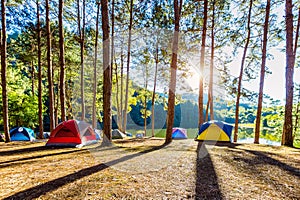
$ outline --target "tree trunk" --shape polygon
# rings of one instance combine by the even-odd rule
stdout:
[[[165,144],[168,144],[172,142],[172,132],[174,121],[175,98],[176,88],[176,82],[177,62],[178,45],[179,39],[179,33],[180,19],[182,4],[182,0],[180,0],[179,5],[178,4],[178,0],[174,0],[174,6],[175,22],[174,20],[175,28],[173,38],[172,54],[171,67],[171,71],[170,69],[171,74],[169,87],[168,106],[167,126]]]
[[[213,10],[212,19],[211,37],[211,51],[210,74],[209,90],[210,102],[209,100],[210,108],[210,120],[214,120],[213,105],[213,84],[214,66],[214,34],[215,16],[215,0],[212,3],[212,12]]]
[[[35,89],[35,85],[34,87],[35,79],[35,69],[33,61],[31,63],[31,80],[32,84],[31,82],[32,86],[32,90],[31,88],[32,92],[32,96],[35,96],[35,91],[34,93]]]
[[[155,67],[154,82],[152,98],[151,104],[152,102],[152,120],[151,118],[152,124],[152,137],[156,136],[155,135],[154,133],[155,125],[155,98],[156,92],[157,76],[159,60],[158,57],[158,52],[159,48],[158,50],[159,38],[159,34],[157,33],[156,49],[155,60]]]
[[[300,6],[298,9],[298,18],[296,30],[295,42],[294,49],[294,59],[296,59],[296,54],[298,43],[299,36],[300,24]],[[294,127],[294,134],[298,133],[297,132],[298,124],[299,124],[299,120],[300,104],[300,87],[299,89],[299,93],[298,100],[296,108],[296,115]]]
[[[77,8],[78,16],[77,14],[78,20],[78,28],[80,44],[80,59],[81,73],[80,77],[81,87],[81,120],[84,120],[85,118],[85,105],[84,88],[85,87],[84,80],[84,45],[85,41],[84,37],[85,31],[85,0],[83,0],[83,11],[82,15],[83,20],[82,27],[81,26],[80,7],[80,0],[78,0],[77,3]]]
[[[266,56],[267,52],[268,30],[269,25],[270,5],[270,0],[267,0],[266,11],[265,21],[264,26],[263,40],[262,57],[261,71],[260,76],[260,82],[259,93],[257,110],[256,121],[254,144],[259,144],[260,127],[261,121],[262,106],[263,100],[263,91],[265,75]]]
[[[120,94],[120,123],[122,125],[120,125],[122,132],[124,129],[124,114],[123,110],[125,110],[125,103],[123,102],[124,100],[123,98],[124,94],[123,96],[124,90],[123,92],[124,88],[124,58],[123,51],[123,47],[122,45],[121,56],[121,76],[120,78],[121,82],[120,91],[121,89]]]
[[[205,121],[204,119],[205,122],[208,121],[209,110],[210,100],[210,93],[208,93],[208,100],[206,105],[205,114]]]
[[[94,79],[93,86],[93,103],[92,124],[93,128],[97,128],[97,124],[96,109],[96,103],[97,85],[97,65],[98,47],[98,43],[99,27],[98,29],[99,24],[99,20],[100,6],[100,2],[97,2],[97,8],[96,25],[96,35],[95,42],[94,59],[94,76],[93,81]]]
[[[114,60],[114,12],[115,0],[112,0],[111,15],[111,22],[112,26],[111,31],[111,81],[112,79],[113,74]]]
[[[201,40],[200,65],[200,73],[199,88],[198,107],[198,127],[199,129],[201,125],[204,121],[203,112],[203,89],[204,91],[203,82],[204,79],[203,79],[205,60],[205,47],[207,26],[208,0],[204,0],[204,11],[203,15],[204,15],[203,23],[203,27]]]
[[[144,102],[145,100],[144,105],[145,110],[144,115],[144,136],[147,136],[147,97],[145,94],[145,98]],[[147,91],[147,88],[146,89]]]
[[[299,122],[300,108],[300,87],[299,89],[299,93],[296,109],[296,116],[295,120],[294,133],[295,135],[297,132],[297,130]]]
[[[39,110],[38,114],[39,118],[39,138],[42,139],[44,138],[43,133],[43,111],[42,92],[42,73],[41,54],[41,36],[40,19],[40,15],[39,0],[36,1],[37,7],[37,36],[38,54],[38,106]]]
[[[59,16],[58,14],[59,22],[59,35],[60,57],[60,96],[61,114],[61,120],[64,121],[66,120],[65,98],[65,66],[64,47],[64,39],[63,20],[63,14],[64,0],[59,0]]]
[[[294,70],[295,55],[293,51],[293,16],[292,9],[293,7],[292,0],[286,0],[286,5],[285,9],[286,13],[285,15],[286,23],[286,95],[285,114],[283,130],[282,137],[282,145],[293,147],[293,123],[292,119],[293,101],[293,94],[294,84],[293,80]]]
[[[48,72],[47,70],[48,80],[49,105],[50,131],[52,131],[53,130],[55,125],[54,118],[54,102],[53,83],[53,78],[52,59],[52,52],[51,35],[50,24],[50,20],[49,15],[50,17],[49,8],[49,0],[46,0],[46,18],[47,36],[47,60]]]
[[[131,42],[132,32],[133,14],[133,0],[130,0],[130,15],[129,32],[128,41],[127,58],[127,73],[126,82],[125,99],[125,105],[123,113],[124,120],[123,123],[123,131],[126,132],[127,120],[127,113],[129,90],[129,78],[130,66],[131,48]]]
[[[250,0],[249,7],[248,15],[247,28],[248,33],[247,34],[246,42],[243,53],[241,64],[239,77],[238,84],[238,88],[236,100],[236,105],[235,118],[234,137],[234,142],[237,142],[238,134],[239,113],[239,108],[241,92],[242,84],[243,73],[244,69],[244,65],[246,57],[248,46],[250,41],[251,31],[250,23],[251,21],[251,14],[253,2],[253,0]]]
[[[1,0],[1,6],[2,26],[2,32],[1,55],[1,73],[2,93],[2,101],[3,111],[2,109],[3,115],[3,122],[5,138],[5,142],[10,142],[9,125],[8,106],[7,87],[6,76],[7,66],[7,62],[6,58],[7,54],[7,50],[6,31],[6,0]]]
[[[102,145],[110,145],[111,143],[112,136],[111,135],[111,88],[112,90],[111,75],[110,56],[110,51],[109,30],[109,25],[108,8],[108,4],[107,0],[101,0],[102,21],[103,39],[103,116],[103,130],[104,136]]]

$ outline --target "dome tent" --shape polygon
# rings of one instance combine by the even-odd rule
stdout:
[[[61,123],[51,132],[48,142],[47,141],[46,146],[61,146],[80,147],[86,145],[92,144],[97,142],[97,138],[96,134],[89,124],[87,122],[74,120],[69,120]]]
[[[25,127],[16,127],[10,130],[10,137],[11,141],[34,141],[35,139],[35,135],[33,130],[29,128]]]
[[[175,139],[185,139],[189,138],[187,136],[187,130],[183,128],[173,128],[172,131],[172,138]]]
[[[214,121],[209,121],[202,124],[200,128],[197,136],[195,139],[195,140],[202,141],[210,141],[227,142],[231,142],[231,135],[233,127],[232,125],[226,123],[221,121],[217,121],[213,120]]]

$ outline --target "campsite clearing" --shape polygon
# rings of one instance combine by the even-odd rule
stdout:
[[[0,199],[125,199],[198,199],[236,199],[300,199],[300,150],[286,147],[275,147],[263,145],[246,144],[216,145],[199,143],[193,140],[174,140],[169,146],[163,146],[164,140],[156,138],[146,138],[142,139],[116,140],[113,146],[104,148],[100,147],[100,143],[82,148],[61,148],[45,147],[45,141],[32,143],[28,142],[22,142],[0,143]]]

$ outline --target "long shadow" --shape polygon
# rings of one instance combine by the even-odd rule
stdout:
[[[28,157],[24,158],[20,158],[18,159],[12,160],[1,162],[0,163],[0,168],[3,168],[11,166],[11,165],[24,164],[23,160],[24,161],[33,160],[41,158],[53,156],[60,155],[70,154],[76,152],[83,151],[81,150],[71,150],[73,151],[60,152],[56,153],[48,154],[41,155]],[[29,163],[35,162],[33,161]]]
[[[196,176],[197,174],[196,181],[196,194],[195,199],[202,199],[200,200],[206,199],[210,200],[212,199],[216,199],[220,200],[224,198],[219,187],[218,180],[210,155],[207,150],[205,142],[200,142],[198,143],[197,152],[197,164],[196,171],[197,169]]]
[[[17,149],[5,151],[0,151],[0,156],[5,156],[17,154],[20,154],[33,152],[45,150],[49,150],[49,147],[45,146],[40,146],[36,147],[32,147]]]
[[[94,166],[83,169],[79,171],[53,180],[36,186],[19,192],[15,194],[5,198],[4,200],[14,200],[16,199],[29,200],[40,197],[40,196],[57,189],[67,184],[75,181],[82,178],[93,174],[101,171],[114,165],[134,158],[142,155],[148,153],[158,150],[166,146],[167,145],[160,145],[162,146],[157,146],[147,150],[139,152],[135,154],[125,156],[115,160],[110,161],[106,163],[99,164]]]
[[[245,150],[245,151],[250,153],[256,156],[257,156],[256,163],[253,164],[267,164],[276,166],[284,170],[292,175],[297,176],[299,179],[300,177],[300,170],[297,168],[291,166],[287,164],[275,159],[271,157],[270,157],[264,153],[257,151],[249,150]]]

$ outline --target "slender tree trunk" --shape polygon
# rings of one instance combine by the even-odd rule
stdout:
[[[204,11],[203,16],[204,14],[203,21],[203,27],[201,40],[200,65],[200,73],[199,88],[198,107],[198,127],[199,129],[201,125],[204,121],[203,114],[203,89],[204,91],[203,82],[204,79],[203,79],[205,60],[205,47],[207,26],[208,6],[208,0],[204,0]]]
[[[5,142],[10,142],[9,125],[8,106],[7,87],[6,76],[7,66],[7,62],[6,58],[7,54],[7,50],[6,31],[6,0],[1,0],[1,6],[2,26],[2,31],[1,56],[1,73],[2,93],[2,101],[3,111],[2,109],[3,115],[3,122],[5,138]]]
[[[159,35],[157,34],[156,48],[155,61],[155,67],[154,82],[152,98],[151,102],[152,104],[152,120],[151,118],[152,122],[152,137],[156,136],[154,135],[155,123],[155,100],[156,90],[157,78],[158,66],[159,62],[158,55],[159,51],[158,47],[159,41]]]
[[[168,144],[172,142],[172,132],[174,121],[175,98],[176,88],[176,82],[177,62],[177,57],[178,49],[179,35],[180,19],[182,4],[182,0],[180,0],[179,5],[178,4],[178,0],[174,0],[174,6],[175,22],[174,20],[175,28],[173,38],[172,54],[171,67],[171,71],[170,69],[171,74],[169,87],[168,106],[167,126],[165,144]]]
[[[210,73],[209,90],[210,102],[209,100],[210,108],[210,120],[214,120],[213,97],[213,84],[214,66],[214,34],[215,16],[215,0],[212,3],[212,12],[213,10],[212,19],[211,37],[211,50]]]
[[[113,74],[114,60],[114,12],[115,0],[112,0],[111,15],[111,22],[112,26],[111,31],[111,81],[112,79]]]
[[[211,96],[210,98],[210,93],[208,93],[208,100],[206,105],[205,114],[205,121],[208,121],[209,110],[210,100]]]
[[[80,7],[80,0],[78,0],[77,3],[77,8],[78,16],[77,14],[78,20],[78,28],[80,44],[80,56],[81,62],[80,60],[81,72],[80,80],[81,84],[81,120],[84,120],[85,118],[85,105],[84,88],[85,87],[84,80],[84,45],[85,41],[84,37],[85,31],[85,0],[83,0],[83,4],[82,9],[83,7],[82,18],[83,18],[82,27],[81,26]]]
[[[257,110],[256,121],[255,134],[254,143],[258,144],[259,142],[260,129],[261,119],[262,108],[263,98],[263,91],[265,75],[265,70],[266,60],[268,35],[269,22],[270,8],[270,0],[267,0],[266,11],[265,21],[264,26],[263,40],[262,57],[261,71],[260,78],[260,82],[259,93]]]
[[[99,24],[100,2],[97,2],[97,8],[96,25],[96,36],[95,40],[94,61],[94,76],[93,81],[94,79],[93,86],[93,107],[92,120],[92,124],[93,128],[97,128],[97,124],[96,109],[96,105],[97,83],[97,63],[98,57],[97,59],[98,53],[98,43],[99,27],[98,29]]]
[[[144,115],[144,136],[147,136],[147,97],[145,94],[145,98],[144,102],[145,100],[144,105],[145,110]]]
[[[124,94],[123,95],[124,91],[124,58],[123,51],[123,47],[122,45],[121,56],[121,74],[120,78],[121,82],[120,95],[120,109],[121,107],[120,114],[120,119],[121,129],[119,130],[124,131],[124,114],[123,110],[125,110],[125,103],[123,98]],[[125,113],[126,115],[126,112]]]
[[[55,125],[54,118],[54,102],[53,83],[53,78],[52,59],[52,51],[51,36],[50,21],[49,4],[49,0],[46,0],[46,18],[47,36],[47,60],[48,72],[47,70],[48,80],[49,106],[49,111],[50,117],[49,115],[50,121],[50,131],[52,131],[53,130]]]
[[[42,92],[42,73],[41,54],[41,37],[40,18],[40,11],[39,4],[40,4],[39,0],[36,1],[37,7],[37,36],[38,54],[38,97],[39,119],[39,138],[42,139],[44,138],[43,133],[43,111]]]
[[[296,54],[298,43],[299,36],[300,24],[300,6],[298,9],[298,18],[296,30],[295,42],[294,49],[294,59],[296,59]],[[300,87],[299,89],[299,93],[298,100],[296,108],[296,115],[294,129],[294,134],[298,133],[297,132],[298,125],[299,121],[300,103]]]
[[[247,26],[247,35],[246,42],[243,53],[241,64],[239,77],[238,84],[238,88],[236,100],[236,105],[235,118],[234,137],[234,142],[237,142],[238,134],[239,113],[239,108],[241,92],[242,85],[242,81],[244,69],[244,67],[247,51],[250,40],[251,32],[250,21],[251,23],[251,14],[252,10],[253,0],[250,0],[249,7],[248,17]]]
[[[127,113],[129,90],[129,77],[130,67],[131,49],[131,41],[132,33],[133,15],[133,0],[130,0],[130,15],[129,32],[128,41],[127,58],[127,72],[126,83],[125,100],[125,107],[123,112],[124,114],[123,128],[124,130],[122,131],[126,132],[127,120]]]
[[[109,30],[109,25],[108,8],[108,4],[107,0],[101,0],[102,23],[103,37],[103,114],[104,112],[103,121],[104,126],[103,128],[103,132],[105,136],[103,140],[103,145],[107,145],[111,144],[111,138],[112,140],[111,133],[111,88],[112,90],[111,75],[110,56],[110,51]]]
[[[293,94],[294,84],[293,80],[294,70],[295,55],[293,51],[293,16],[292,9],[293,7],[292,0],[286,0],[286,5],[285,9],[286,13],[285,17],[286,21],[286,97],[285,112],[285,116],[282,137],[282,145],[293,147],[293,123],[292,119],[293,101]]]
[[[296,116],[295,120],[294,133],[295,135],[297,132],[297,130],[299,122],[300,108],[300,87],[299,89],[299,93],[298,100],[296,108]]]
[[[31,82],[32,86],[32,96],[35,96],[35,91],[34,93],[35,89],[35,85],[34,87],[35,79],[35,69],[33,61],[31,63],[31,80],[32,84]]]
[[[59,38],[60,54],[60,96],[61,114],[61,120],[64,121],[66,120],[65,98],[65,66],[64,47],[64,39],[63,20],[63,14],[64,0],[59,0],[59,17],[58,15],[59,21],[59,32],[60,40]]]

